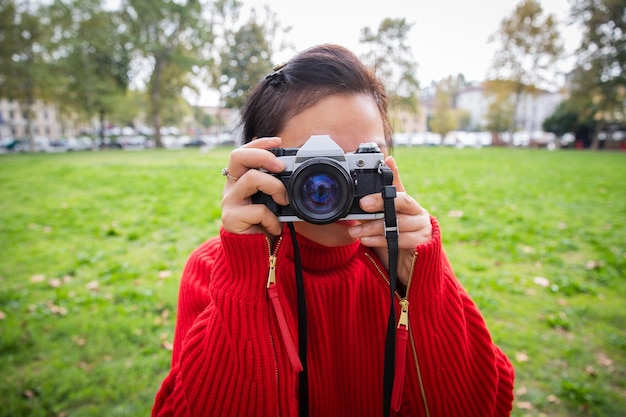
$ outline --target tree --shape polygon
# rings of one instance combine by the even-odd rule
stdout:
[[[513,101],[509,92],[510,90],[506,88],[498,88],[504,81],[497,82],[495,88],[492,81],[485,83],[485,91],[493,98],[489,104],[485,118],[487,122],[486,129],[492,132],[493,142],[499,145],[504,144],[500,140],[499,134],[508,131],[512,134],[510,130],[511,126],[514,122],[514,118],[515,110]],[[512,136],[509,141],[512,143]]]
[[[162,125],[162,111],[168,99],[173,99],[181,94],[184,87],[194,88],[191,78],[193,72],[211,64],[209,55],[213,36],[209,21],[203,13],[205,8],[201,0],[122,0],[122,7],[126,23],[134,41],[134,50],[150,63],[151,70],[147,85],[150,105],[150,117],[155,136],[155,146],[162,147],[160,130]]]
[[[266,6],[260,14],[253,8],[248,18],[242,25],[238,23],[241,3],[234,1],[230,8],[222,7],[218,10],[223,14],[221,21],[225,22],[228,20],[225,15],[229,9],[233,21],[229,24],[222,26],[224,33],[222,39],[223,43],[219,57],[219,63],[216,67],[217,72],[213,79],[213,86],[219,90],[224,105],[228,108],[241,108],[250,89],[260,81],[273,67],[273,54],[290,46],[283,42],[279,43],[282,35],[286,34],[290,31],[290,27],[282,27],[275,14]],[[227,4],[233,0],[225,0]]]
[[[11,0],[0,3],[0,57],[0,97],[18,101],[22,107],[24,116],[26,120],[26,133],[30,148],[34,148],[34,139],[31,127],[32,111],[36,99],[49,97],[48,88],[51,84],[48,81],[48,63],[46,57],[46,52],[42,45],[46,39],[50,38],[49,28],[40,24],[40,16],[45,14],[37,7],[30,7],[30,4],[17,3]]]
[[[577,52],[577,64],[572,76],[571,105],[579,111],[579,124],[593,126],[591,147],[596,150],[599,146],[599,134],[610,123],[626,124],[625,104],[626,96],[626,14],[623,0],[580,0],[572,4],[571,15],[583,28],[581,44]]]
[[[490,90],[492,94],[501,95],[507,94],[513,96],[513,114],[516,114],[523,94],[533,94],[545,84],[550,82],[554,77],[553,71],[556,63],[561,57],[564,51],[562,41],[558,31],[556,18],[551,14],[544,16],[542,7],[537,0],[522,0],[517,6],[512,15],[502,20],[499,31],[490,37],[490,41],[499,40],[501,44],[494,57],[490,77],[492,81]],[[515,118],[511,119],[510,132],[515,131]]]
[[[433,114],[429,122],[430,130],[435,133],[440,134],[442,138],[446,136],[447,133],[456,129],[457,125],[453,111],[451,97],[445,89],[440,83],[437,87],[434,98]]]
[[[389,102],[390,110],[403,110],[416,114],[418,110],[418,99],[419,83],[416,77],[417,63],[414,58],[411,48],[407,43],[408,34],[413,25],[403,18],[399,19],[385,18],[379,25],[377,32],[368,27],[362,28],[360,42],[369,47],[369,51],[361,57],[364,62],[375,70],[384,83],[389,95]]]
[[[543,122],[543,130],[549,132],[553,133],[557,136],[563,136],[564,134],[576,131],[579,124],[578,121],[578,110],[572,107],[573,101],[565,100],[560,103],[555,110],[554,113]]]
[[[130,52],[125,46],[128,42],[125,33],[119,28],[124,26],[118,12],[102,10],[99,0],[56,0],[49,9],[50,25],[55,28],[48,47],[52,55],[58,57],[52,64],[56,74],[54,87],[56,92],[54,99],[66,113],[81,113],[88,121],[97,115],[100,123],[100,141],[104,144],[105,123],[106,115],[112,113],[119,102],[118,97],[124,96],[129,84],[129,77],[131,57]]]
[[[455,101],[456,96],[461,88],[465,86],[464,77],[460,74],[456,77],[450,76],[440,81],[436,84],[434,98],[433,114],[429,121],[429,127],[432,132],[437,133],[444,137],[450,132],[467,126],[469,122],[469,115],[463,110],[456,108]]]

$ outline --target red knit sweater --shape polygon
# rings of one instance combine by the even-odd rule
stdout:
[[[237,235],[221,230],[220,237],[207,241],[193,252],[185,268],[180,287],[177,321],[171,370],[157,394],[152,415],[190,417],[213,416],[298,416],[298,374],[289,356],[289,347],[297,346],[297,311],[292,242],[288,233],[283,233],[273,250],[276,257],[276,287],[286,325],[281,327],[267,289],[270,247],[264,235]],[[397,416],[461,417],[509,416],[512,407],[514,371],[506,356],[494,345],[479,311],[456,279],[442,249],[439,226],[433,218],[433,239],[417,248],[413,273],[407,291],[409,336],[404,354],[404,376]],[[358,243],[338,248],[325,248],[298,235],[306,293],[308,333],[307,356],[310,415],[324,417],[343,416],[382,416],[383,366],[385,338],[390,300],[388,278],[373,252]],[[397,317],[401,317],[399,296],[397,297]]]

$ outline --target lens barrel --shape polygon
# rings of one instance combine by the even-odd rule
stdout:
[[[349,173],[341,166],[330,158],[322,157],[307,160],[293,172],[287,187],[289,202],[295,214],[302,219],[313,224],[328,224],[336,221],[344,217],[349,213],[354,197],[354,183]]]

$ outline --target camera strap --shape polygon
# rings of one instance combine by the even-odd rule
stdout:
[[[382,179],[382,194],[384,205],[384,227],[388,248],[389,263],[390,297],[391,301],[386,336],[384,363],[383,398],[383,416],[390,417],[392,394],[394,382],[396,334],[396,319],[394,303],[394,297],[397,285],[398,245],[398,231],[395,207],[396,188],[393,184],[393,173],[390,168],[382,163],[379,167]],[[299,417],[307,417],[309,412],[307,351],[307,335],[306,302],[299,247],[295,230],[293,223],[289,221],[288,225],[294,248],[294,267],[295,271],[298,311],[298,335],[299,355],[303,368],[299,375]]]
[[[383,390],[383,416],[389,417],[391,410],[392,394],[394,382],[396,339],[396,318],[394,302],[394,296],[396,291],[397,281],[398,254],[399,250],[398,238],[399,236],[395,207],[395,198],[397,194],[395,186],[393,184],[393,173],[390,168],[383,164],[379,167],[382,177],[383,186],[382,193],[384,208],[384,227],[388,250],[389,265],[388,269],[390,284],[390,308],[388,320],[385,346]]]
[[[288,225],[294,248],[294,265],[296,280],[298,315],[298,335],[299,355],[303,369],[299,374],[299,416],[304,417],[308,417],[308,377],[307,354],[307,331],[306,308],[306,303],[299,247],[297,242],[297,238],[293,222],[289,222]]]

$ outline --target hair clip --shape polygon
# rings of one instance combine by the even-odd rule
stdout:
[[[274,67],[272,72],[266,75],[265,79],[269,79],[270,81],[270,85],[277,85],[285,81],[285,77],[282,73],[285,67],[286,67],[286,63],[284,63]]]

